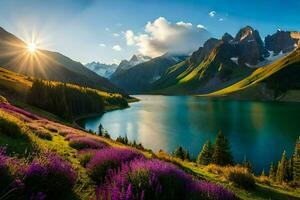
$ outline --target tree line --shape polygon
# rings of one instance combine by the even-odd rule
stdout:
[[[191,158],[190,153],[181,146],[179,146],[172,154],[172,155],[183,160],[195,161],[199,164],[204,165],[212,164],[216,164],[221,166],[232,165],[234,164],[233,158],[229,141],[220,130],[213,145],[209,139],[203,146],[202,149],[198,155],[196,159]],[[293,186],[298,187],[300,186],[300,136],[296,142],[295,149],[293,155],[288,159],[285,151],[284,150],[280,161],[275,165],[271,163],[268,177],[272,182],[281,184],[284,183],[288,183]],[[252,170],[252,164],[245,159],[241,165],[248,168],[250,173]],[[263,169],[262,176],[266,176]]]
[[[269,178],[274,182],[281,183],[285,182],[286,183],[291,183],[291,184],[296,186],[300,186],[300,137],[299,137],[296,142],[294,153],[289,159],[287,158],[286,151],[283,151],[282,156],[280,161],[275,165],[271,162],[269,173]]]
[[[229,165],[233,165],[234,161],[233,160],[233,156],[232,156],[230,144],[228,140],[220,130],[216,137],[215,144],[212,144],[210,140],[207,141],[203,146],[196,160],[197,164],[207,165],[212,163],[215,164],[222,166]],[[173,152],[173,156],[174,156],[183,160],[193,160],[190,155],[188,151],[186,150],[181,146],[180,146]]]
[[[92,89],[75,85],[68,84],[59,82],[40,80],[34,80],[31,88],[27,96],[27,102],[32,105],[55,114],[66,119],[70,120],[77,116],[94,113],[100,113],[104,112],[106,104],[113,105],[119,105],[123,107],[128,105],[126,100],[121,97],[115,97],[107,92],[106,96],[102,95],[99,91]]]

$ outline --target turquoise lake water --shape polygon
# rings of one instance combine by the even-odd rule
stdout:
[[[196,157],[199,152],[203,144],[209,139],[214,140],[218,130],[222,130],[230,141],[233,155],[236,162],[242,162],[245,157],[252,162],[255,172],[260,172],[263,168],[268,172],[270,162],[279,160],[284,149],[286,150],[289,156],[293,153],[295,142],[300,134],[300,103],[280,103],[264,102],[236,101],[209,99],[199,97],[181,96],[162,96],[140,95],[135,97],[139,98],[141,101],[131,104],[129,109],[117,110],[106,113],[102,116],[89,118],[81,121],[81,124],[88,130],[92,130],[97,131],[100,122],[114,139],[120,135],[124,136],[126,133],[130,141],[135,140],[142,143],[145,147],[153,149],[155,151],[162,149],[168,152],[172,152],[177,146],[181,145],[187,149]]]

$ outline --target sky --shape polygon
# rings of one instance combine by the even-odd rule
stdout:
[[[235,35],[240,28],[249,25],[258,30],[263,38],[279,29],[300,31],[300,0],[253,0],[249,1],[239,0],[122,0],[23,0],[0,0],[0,26],[19,37],[27,42],[33,41],[41,48],[59,52],[77,61],[84,63],[95,61],[107,63],[117,63],[124,59],[128,59],[134,54],[142,54],[154,57],[166,52],[183,53],[189,53],[200,47],[207,38],[212,37],[220,38],[226,32]]]

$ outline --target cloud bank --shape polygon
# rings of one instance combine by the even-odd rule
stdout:
[[[122,49],[120,45],[115,45],[111,48],[115,51],[121,51]]]
[[[127,30],[125,34],[126,41],[129,46],[133,45],[137,46],[140,53],[147,56],[156,57],[168,52],[168,53],[181,54],[187,54],[199,48],[210,36],[209,32],[207,31],[205,27],[201,25],[195,26],[191,23],[182,22],[172,23],[168,21],[163,17],[159,17],[153,22],[148,22],[145,27],[144,33],[139,34],[135,34],[132,30]]]

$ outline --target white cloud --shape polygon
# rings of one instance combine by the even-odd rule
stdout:
[[[113,59],[111,63],[112,64],[117,64],[117,66],[120,62],[121,61],[117,59]]]
[[[214,17],[216,15],[216,11],[211,11],[207,14],[211,17]]]
[[[122,49],[120,45],[115,45],[111,48],[115,51],[121,51]]]
[[[114,33],[113,36],[118,37],[121,35],[118,33]]]
[[[219,18],[219,21],[224,21],[224,19],[223,18]]]
[[[197,28],[203,29],[207,29],[204,25],[200,24],[199,25],[198,23]]]
[[[159,56],[167,52],[170,53],[182,53],[187,54],[197,49],[208,39],[210,35],[208,31],[204,28],[199,26],[195,26],[191,23],[182,22],[172,23],[168,21],[163,17],[159,17],[153,22],[148,22],[145,27],[145,32],[137,35],[131,30],[126,31],[125,37],[128,45],[137,45],[138,49],[141,54],[153,57]]]
[[[109,28],[105,28],[105,31],[109,32],[111,30]]]
[[[100,43],[99,46],[101,47],[105,47],[107,46],[103,43]]]
[[[134,32],[132,30],[128,30],[125,32],[125,36],[126,40],[128,46],[134,45],[135,44],[135,40],[138,39],[134,36]]]

